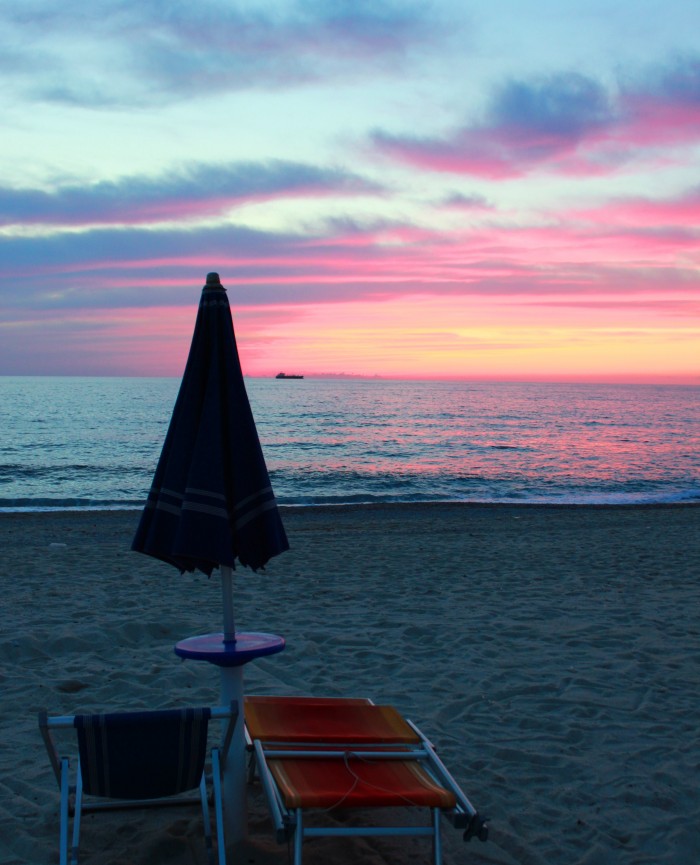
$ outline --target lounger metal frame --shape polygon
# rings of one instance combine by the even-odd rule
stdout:
[[[82,814],[97,811],[201,804],[208,857],[209,862],[213,864],[212,833],[207,780],[211,781],[213,796],[219,865],[226,865],[222,793],[221,786],[222,770],[231,742],[235,725],[239,715],[239,709],[236,701],[232,701],[229,707],[210,707],[210,720],[226,721],[221,744],[211,749],[211,774],[203,772],[199,785],[199,797],[182,795],[148,799],[104,799],[91,797],[89,801],[84,800],[82,775],[80,767],[80,757],[76,758],[76,780],[72,784],[70,780],[71,760],[69,756],[60,756],[52,734],[53,730],[74,728],[76,715],[49,717],[45,709],[39,713],[39,726],[60,791],[59,865],[68,865],[69,855],[71,865],[77,865],[79,840]],[[72,842],[69,849],[69,816],[73,814]],[[147,714],[159,714],[157,709]]]
[[[294,865],[302,865],[302,847],[305,838],[321,837],[376,836],[408,836],[431,837],[433,842],[433,860],[436,865],[442,865],[442,846],[440,832],[440,814],[444,815],[456,828],[464,830],[464,840],[478,837],[484,842],[488,836],[488,827],[485,819],[481,817],[438,756],[432,743],[412,721],[404,719],[419,738],[420,745],[397,745],[396,750],[390,750],[386,741],[375,745],[346,743],[329,745],[321,741],[309,746],[308,750],[290,741],[263,741],[252,738],[246,728],[248,747],[252,750],[249,767],[249,781],[252,781],[257,769],[268,804],[277,842],[282,843],[292,838],[294,843]],[[268,764],[268,759],[307,759],[332,758],[345,759],[349,756],[377,760],[416,760],[436,783],[452,792],[457,800],[454,808],[430,808],[430,825],[418,826],[372,826],[334,827],[306,826],[304,811],[308,808],[288,808]]]

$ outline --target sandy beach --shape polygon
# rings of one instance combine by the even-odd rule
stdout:
[[[690,505],[625,507],[395,505],[387,506],[282,510],[292,550],[272,561],[264,573],[236,572],[237,625],[243,629],[275,632],[287,638],[286,651],[246,667],[248,693],[366,696],[393,704],[422,727],[479,811],[491,818],[491,840],[464,844],[460,833],[444,824],[445,864],[504,865],[694,865],[700,858],[700,619],[700,507]],[[129,550],[139,514],[135,512],[0,514],[0,588],[3,597],[1,638],[0,865],[44,865],[58,861],[58,792],[37,727],[36,714],[44,706],[52,714],[218,702],[219,682],[215,668],[176,659],[172,645],[183,637],[221,629],[221,601],[218,577],[178,574],[175,569]],[[198,811],[177,809],[122,815],[88,815],[81,838],[81,863],[189,864],[206,862]],[[306,864],[430,862],[428,842],[370,838],[311,841],[305,847]],[[250,838],[229,862],[285,865],[288,851],[272,838],[261,791],[250,789]]]

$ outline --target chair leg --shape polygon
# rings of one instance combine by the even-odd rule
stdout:
[[[74,807],[73,832],[71,854],[71,865],[77,865],[78,861],[78,855],[79,839],[81,824],[82,806],[83,790],[82,775],[80,765],[80,761],[78,761],[76,785],[76,790]]]
[[[303,828],[303,813],[301,807],[296,810],[296,822],[294,838],[294,865],[302,865]]]
[[[442,851],[440,831],[440,810],[437,808],[432,808],[433,840],[434,865],[441,865],[442,861]]]
[[[60,818],[59,841],[59,861],[60,865],[67,865],[68,851],[69,793],[69,763],[67,758],[62,758],[60,766]]]
[[[253,784],[255,780],[256,774],[256,757],[255,750],[251,750],[248,762],[247,777],[247,784]]]
[[[209,865],[213,865],[212,833],[211,828],[211,821],[208,800],[205,774],[203,772],[199,788],[203,819],[203,825]]]
[[[219,865],[226,865],[226,856],[222,794],[221,783],[221,769],[219,748],[212,749],[212,769],[214,796],[215,814]]]

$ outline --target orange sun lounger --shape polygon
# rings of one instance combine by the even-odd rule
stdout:
[[[392,706],[376,705],[366,699],[247,697],[245,701],[245,719],[248,743],[253,752],[251,777],[257,767],[266,794],[278,841],[294,837],[294,865],[301,865],[303,838],[323,836],[374,835],[412,835],[432,837],[435,865],[441,862],[440,815],[444,814],[456,827],[465,829],[466,840],[475,835],[486,841],[487,826],[438,757],[432,745],[416,726],[406,720]],[[409,807],[429,809],[430,825],[321,827],[305,825],[308,811],[355,808],[373,809],[387,807]]]

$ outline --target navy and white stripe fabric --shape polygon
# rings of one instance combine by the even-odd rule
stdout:
[[[200,570],[208,575],[219,565],[235,566],[236,561],[256,569],[264,566],[269,559],[289,548],[268,474],[248,398],[239,361],[228,298],[217,274],[209,274],[202,294],[189,357],[153,484],[131,548],[168,562],[185,571]]]
[[[74,716],[74,725],[77,731],[80,759],[80,767],[84,791],[95,796],[124,799],[148,799],[174,795],[197,788],[204,770],[208,727],[211,711],[208,707],[142,712],[131,712]]]

